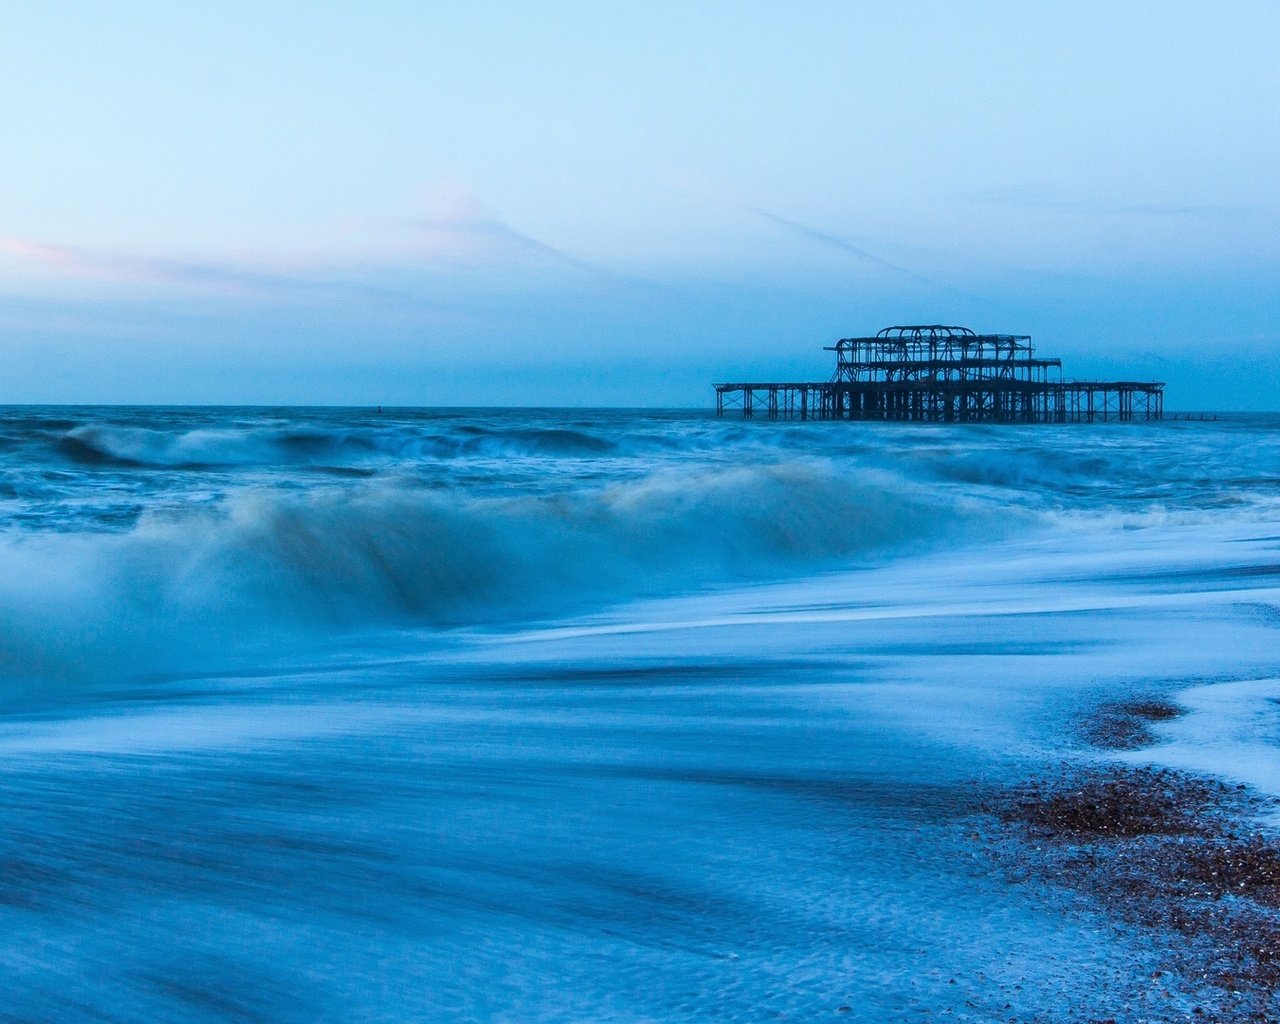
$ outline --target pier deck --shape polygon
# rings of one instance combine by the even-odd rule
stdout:
[[[985,422],[1026,423],[1158,420],[1163,418],[1163,383],[1070,381],[1018,387],[965,384],[922,385],[914,383],[889,383],[858,386],[824,382],[794,383],[716,383],[716,415],[737,411],[746,418],[886,420],[929,422]]]

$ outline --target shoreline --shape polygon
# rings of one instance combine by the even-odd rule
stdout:
[[[984,838],[993,863],[1015,884],[1031,881],[1075,897],[1120,927],[1131,928],[1160,948],[1168,967],[1152,971],[1147,1005],[1098,1008],[1096,1020],[1199,1021],[1221,1024],[1267,1024],[1280,1018],[1280,835],[1259,820],[1280,801],[1206,774],[1120,757],[1121,752],[1135,752],[1157,741],[1150,725],[1182,716],[1184,710],[1164,699],[1140,697],[1102,705],[1081,725],[1081,735],[1094,746],[1117,756],[1090,764],[1064,759],[1055,769],[1006,788],[982,809],[992,822]]]

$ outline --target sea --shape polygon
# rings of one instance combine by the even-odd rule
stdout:
[[[976,826],[984,798],[1062,765],[1124,759],[1202,772],[1280,796],[1280,416],[1233,415],[1189,421],[1012,426],[724,420],[702,411],[43,407],[0,408],[0,1021],[223,1022],[1139,1021],[1163,939],[1112,919],[1086,899],[998,868]],[[1085,724],[1098,707],[1135,696],[1168,699],[1186,710],[1135,751],[1091,747]]]

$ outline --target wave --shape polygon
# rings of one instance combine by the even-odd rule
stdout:
[[[367,453],[371,446],[347,434],[318,431],[272,430],[200,429],[179,432],[122,425],[86,425],[70,430],[58,439],[58,448],[65,457],[77,464],[91,466],[108,465],[137,468],[197,468],[250,466],[330,458],[347,448]]]
[[[598,456],[616,451],[617,442],[590,432],[559,427],[502,429],[477,428],[448,432],[407,432],[403,430],[296,428],[203,429],[179,431],[115,424],[80,425],[57,436],[55,443],[60,455],[78,466],[136,468],[191,469],[277,465],[324,465],[422,459],[448,459],[475,455]]]
[[[715,581],[757,579],[845,565],[855,556],[907,550],[971,532],[976,521],[987,536],[997,526],[981,507],[923,492],[902,478],[875,471],[853,474],[838,465],[817,460],[651,474],[640,479],[550,496],[480,497],[413,484],[367,481],[292,491],[241,490],[216,508],[163,517],[152,513],[124,534],[47,534],[5,538],[0,549],[0,676],[15,684],[62,678],[111,680],[205,663],[292,637],[304,638],[369,627],[444,627],[543,618],[585,606],[690,589]]]
[[[616,451],[618,446],[614,441],[583,431],[564,428],[537,428],[486,432],[471,439],[467,446],[469,450],[492,450],[496,452],[521,452],[530,454],[573,455],[595,456]]]

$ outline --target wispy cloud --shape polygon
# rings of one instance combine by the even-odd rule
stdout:
[[[428,240],[430,250],[459,249],[459,243],[473,251],[495,255],[513,252],[533,256],[569,269],[613,280],[623,280],[624,276],[607,267],[575,255],[515,227],[500,216],[468,189],[457,187],[445,187],[432,191],[425,204],[428,210],[421,216],[411,219],[410,224]]]
[[[790,219],[770,211],[743,204],[742,209],[756,216],[786,229],[798,236],[813,242],[833,248],[862,261],[885,268],[907,278],[934,288],[952,292],[977,301],[981,301],[978,297],[878,255],[864,247],[856,244],[843,237]]]
[[[123,299],[166,289],[193,295],[233,296],[318,305],[377,304],[402,311],[427,309],[472,315],[490,309],[495,288],[516,284],[524,291],[531,279],[547,286],[580,275],[611,285],[652,290],[663,287],[579,257],[512,226],[465,189],[446,189],[433,192],[417,216],[345,226],[343,244],[323,257],[242,259],[221,259],[142,253],[0,235],[0,280],[19,269],[24,276],[113,287]]]
[[[411,297],[405,293],[353,278],[331,276],[323,273],[281,272],[245,264],[141,255],[23,239],[10,236],[0,236],[0,250],[25,263],[39,266],[70,277],[138,285],[170,285],[225,292],[254,292],[263,294],[338,292],[370,298],[401,299]]]
[[[417,218],[412,223],[431,236],[443,234],[461,236],[483,243],[496,243],[502,247],[546,258],[551,261],[573,269],[595,274],[609,274],[606,270],[586,260],[581,259],[525,233],[495,216],[465,220],[446,220],[431,218]]]
[[[1092,200],[1024,187],[1013,186],[960,194],[959,198],[970,203],[1028,209],[1038,209],[1091,216],[1170,218],[1194,218],[1210,220],[1238,220],[1269,212],[1266,207],[1246,204],[1204,204],[1148,203],[1126,204]]]
[[[0,257],[9,256],[10,262],[67,278],[139,286],[168,286],[225,293],[253,293],[272,296],[327,294],[339,297],[421,302],[420,290],[435,291],[434,285],[461,269],[483,273],[509,270],[516,255],[530,255],[552,266],[604,277],[617,276],[605,268],[570,254],[510,225],[465,187],[445,186],[429,190],[421,205],[422,215],[389,223],[349,226],[343,247],[320,262],[314,256],[296,260],[236,260],[149,254],[0,235]],[[387,227],[414,232],[407,247],[389,240]]]
[[[750,206],[743,206],[747,212],[780,226],[806,239],[830,246],[857,258],[886,268],[929,284],[936,284],[928,278],[852,243],[846,239],[824,231],[816,229],[772,212]]]

